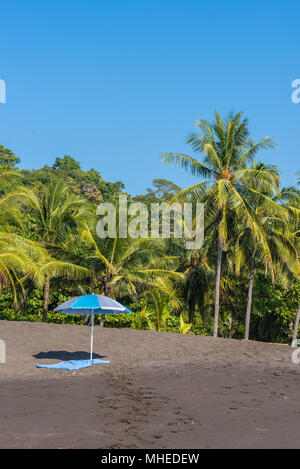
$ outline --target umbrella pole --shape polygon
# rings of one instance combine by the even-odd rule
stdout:
[[[94,314],[92,314],[91,317],[91,345],[90,360],[93,361],[93,343],[94,327]]]

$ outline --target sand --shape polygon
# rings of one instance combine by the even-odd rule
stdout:
[[[0,404],[0,448],[128,448],[183,449],[216,448],[300,448],[299,432],[300,428],[300,364],[294,364],[291,359],[292,350],[289,346],[206,337],[127,329],[95,328],[95,357],[111,360],[111,364],[99,365],[73,372],[35,368],[36,363],[50,363],[77,358],[89,358],[90,327],[50,324],[0,321],[0,339],[5,340],[7,349],[7,364],[0,364],[1,399]]]

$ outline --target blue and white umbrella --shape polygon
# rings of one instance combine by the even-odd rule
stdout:
[[[75,297],[65,302],[57,307],[54,311],[64,314],[79,314],[83,315],[90,314],[91,316],[91,345],[90,360],[92,360],[93,354],[93,346],[94,324],[94,314],[119,314],[132,313],[129,309],[111,298],[104,296],[92,294],[91,295],[87,295]]]

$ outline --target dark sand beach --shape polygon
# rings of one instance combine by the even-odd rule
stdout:
[[[0,321],[0,338],[5,340],[7,348],[7,364],[0,364],[1,399],[0,404],[0,448],[174,448],[300,448],[299,434],[300,428],[300,364],[293,364],[291,357],[292,349],[288,346],[165,333],[124,329],[95,329],[95,355],[112,361],[107,365],[98,365],[74,372],[40,369],[36,368],[35,363],[54,363],[61,360],[88,357],[89,327],[21,322]]]

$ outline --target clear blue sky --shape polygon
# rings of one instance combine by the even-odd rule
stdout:
[[[299,170],[300,105],[291,102],[291,81],[300,77],[300,1],[252,0],[217,0],[213,2],[198,0],[107,1],[95,0],[57,0],[45,1],[11,0],[1,4],[0,78],[7,82],[7,104],[0,104],[0,144],[10,148],[21,158],[21,168],[36,168],[53,163],[56,157],[69,154],[81,162],[83,169],[94,167],[109,181],[122,180],[131,194],[143,193],[155,177],[167,177],[183,187],[195,181],[179,169],[163,166],[158,159],[161,154],[168,151],[192,153],[184,141],[198,117],[211,118],[215,109],[223,113],[242,110],[249,117],[251,133],[255,139],[268,135],[275,138],[278,147],[259,156],[281,167],[284,185],[296,184],[295,172]]]

